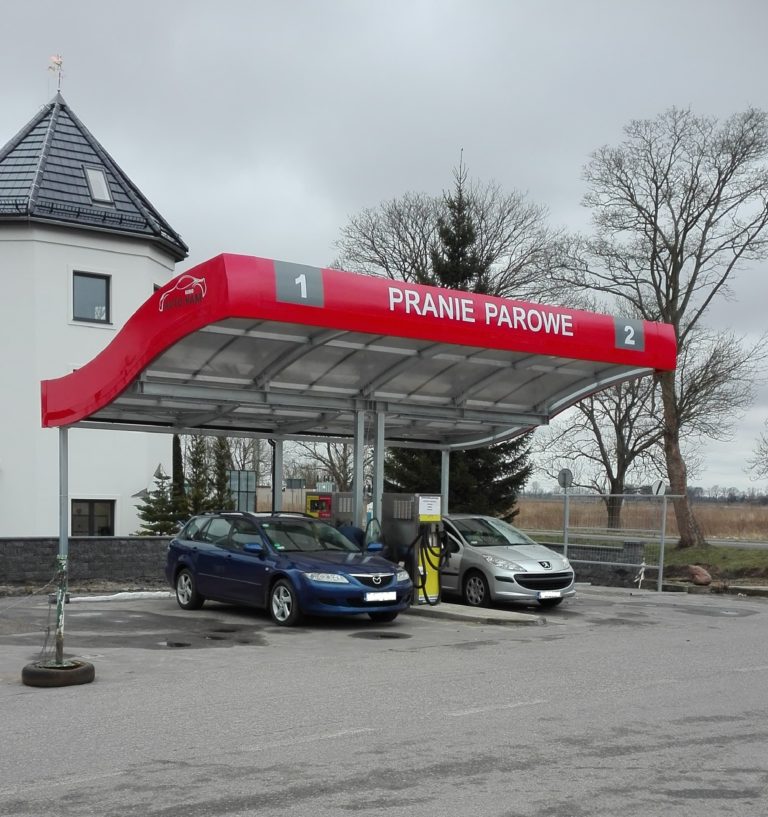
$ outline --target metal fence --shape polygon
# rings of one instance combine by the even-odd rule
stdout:
[[[565,492],[562,497],[539,500],[547,504],[546,519],[549,524],[545,526],[541,524],[544,514],[540,515],[535,529],[523,519],[519,526],[541,542],[560,550],[576,565],[611,565],[635,571],[634,581],[640,588],[644,582],[656,580],[657,589],[661,591],[664,569],[664,557],[667,537],[676,532],[672,501],[678,497],[670,495],[588,495]],[[528,497],[530,503],[539,502]]]

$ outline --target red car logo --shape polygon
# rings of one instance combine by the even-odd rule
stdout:
[[[166,309],[199,302],[205,297],[207,289],[205,279],[186,274],[181,276],[175,283],[172,288],[162,294],[159,303],[159,311],[162,312]]]

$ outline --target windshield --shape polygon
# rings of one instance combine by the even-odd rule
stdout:
[[[536,544],[533,540],[517,529],[499,519],[484,517],[469,517],[471,518],[451,519],[453,524],[469,544],[478,547],[487,547],[517,545],[527,545]]]
[[[263,523],[262,527],[273,547],[280,552],[316,552],[321,551],[360,552],[359,548],[336,529],[324,523],[307,520],[286,519],[267,522]]]

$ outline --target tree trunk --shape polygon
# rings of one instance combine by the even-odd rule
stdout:
[[[607,525],[608,529],[621,529],[621,515],[624,496],[613,494],[606,497],[607,517]]]
[[[678,498],[672,499],[679,533],[678,548],[703,546],[707,544],[701,532],[691,509],[687,491],[687,469],[680,449],[679,436],[679,421],[677,409],[674,372],[664,372],[659,375],[664,412],[664,448],[671,493]]]

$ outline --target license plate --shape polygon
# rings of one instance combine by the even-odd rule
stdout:
[[[396,600],[396,591],[379,591],[377,592],[366,592],[365,597],[365,602],[371,602],[392,601]]]
[[[560,591],[540,591],[538,595],[538,599],[560,598],[561,596]]]

